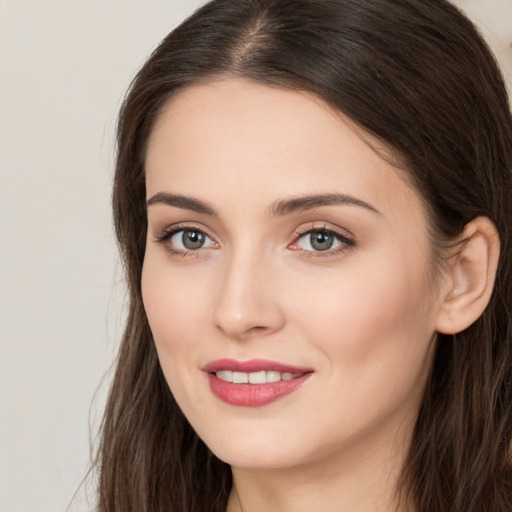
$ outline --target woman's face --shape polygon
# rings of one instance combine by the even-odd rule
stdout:
[[[425,213],[419,195],[400,177],[395,168],[367,145],[355,132],[349,122],[311,94],[278,89],[242,80],[228,79],[187,88],[168,103],[153,131],[147,153],[148,238],[142,278],[143,300],[165,377],[176,400],[197,433],[219,458],[237,467],[264,468],[295,467],[330,460],[351,460],[352,455],[379,454],[408,439],[431,363],[440,292],[434,285],[432,258]]]

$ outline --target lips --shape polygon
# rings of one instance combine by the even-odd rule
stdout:
[[[312,369],[292,366],[272,361],[257,359],[245,361],[238,361],[230,359],[219,359],[208,364],[202,369],[207,373],[211,390],[213,394],[223,401],[231,405],[247,407],[257,407],[266,405],[295,391],[312,375]]]

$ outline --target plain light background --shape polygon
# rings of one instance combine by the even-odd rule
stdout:
[[[110,190],[114,160],[113,137],[117,111],[131,78],[161,38],[199,4],[201,0],[81,0],[0,0],[0,435],[0,512],[64,512],[88,467],[91,441],[102,413],[108,381],[106,375],[115,355],[123,324],[123,279],[113,235],[110,208]],[[510,86],[512,75],[512,0],[457,0],[458,4],[477,20],[506,71]],[[94,509],[80,495],[70,510],[83,512]]]

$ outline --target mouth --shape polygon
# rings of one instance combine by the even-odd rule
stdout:
[[[298,390],[301,386],[312,374],[314,370],[307,368],[300,368],[271,361],[255,359],[247,361],[239,361],[227,359],[213,361],[202,369],[208,374],[210,389],[215,396],[224,402],[234,406],[251,407],[260,407],[271,403]]]

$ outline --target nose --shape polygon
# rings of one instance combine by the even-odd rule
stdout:
[[[242,255],[238,257],[233,256],[230,261],[226,262],[225,269],[219,276],[219,291],[214,310],[214,321],[215,327],[228,337],[235,340],[242,340],[258,336],[264,336],[278,331],[284,326],[285,320],[284,314],[281,306],[279,284],[271,264],[267,264],[260,258]]]

